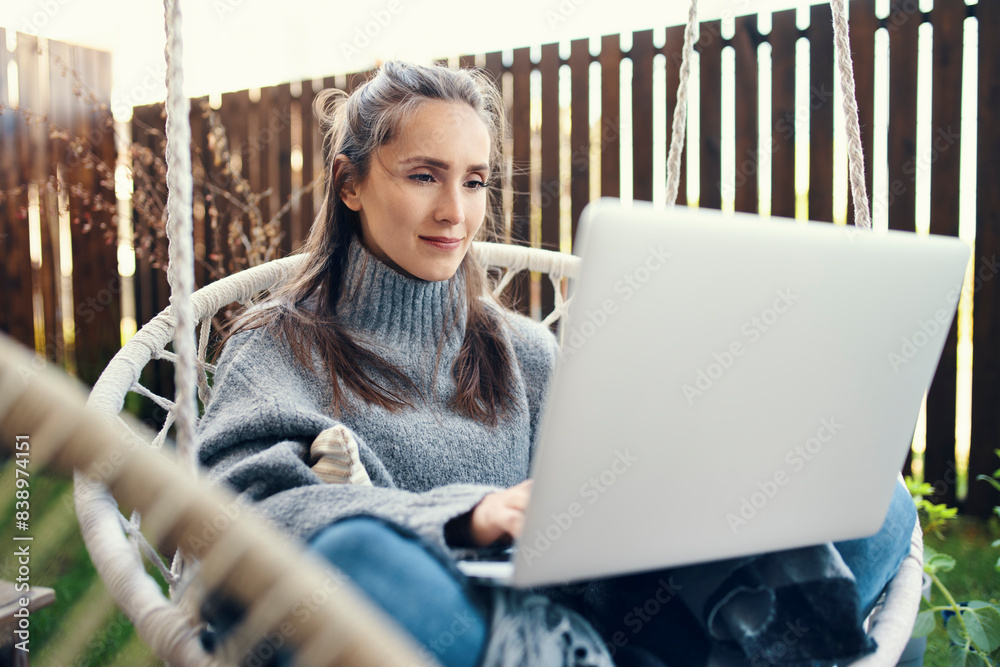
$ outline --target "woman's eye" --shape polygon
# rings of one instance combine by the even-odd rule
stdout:
[[[469,180],[466,185],[471,189],[475,190],[482,189],[486,187],[486,182],[478,180]]]
[[[434,178],[431,174],[423,173],[414,174],[409,177],[413,181],[428,183],[433,182]]]

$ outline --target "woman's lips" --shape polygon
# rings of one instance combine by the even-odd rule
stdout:
[[[455,250],[460,246],[462,239],[443,237],[437,237],[421,236],[420,239],[432,246],[442,250]]]

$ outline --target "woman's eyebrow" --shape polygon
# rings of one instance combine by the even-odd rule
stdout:
[[[435,158],[427,156],[414,156],[400,161],[400,165],[407,166],[416,163],[426,164],[446,171],[451,168],[451,164],[445,161]],[[467,171],[471,172],[476,171],[488,171],[489,167],[487,163],[481,163],[468,166]]]

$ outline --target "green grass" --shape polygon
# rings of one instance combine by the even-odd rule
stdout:
[[[943,541],[932,535],[925,536],[925,542],[936,550],[954,557],[957,563],[952,571],[939,573],[939,577],[958,602],[970,600],[982,600],[995,603],[1000,601],[1000,575],[995,568],[1000,552],[1000,547],[991,547],[991,542],[1000,536],[1000,531],[994,523],[959,516],[946,527]],[[949,664],[947,656],[949,641],[942,631],[936,630],[929,636],[925,664],[929,667],[943,667]],[[938,589],[931,591],[931,602],[936,605],[946,604],[944,597]]]
[[[46,665],[57,655],[69,661],[58,661],[68,667],[98,667],[110,664],[122,648],[127,647],[130,654],[128,664],[138,666],[163,664],[153,658],[148,650],[136,652],[133,639],[135,634],[131,625],[115,608],[92,621],[93,630],[84,630],[65,621],[75,616],[85,618],[99,612],[91,606],[95,599],[107,601],[108,596],[93,566],[79,530],[73,505],[71,481],[38,473],[30,468],[29,527],[27,531],[17,529],[14,513],[14,474],[12,461],[8,460],[0,469],[0,543],[8,545],[30,544],[29,585],[53,588],[56,596],[53,604],[30,615],[30,647],[33,664]],[[18,562],[10,554],[0,558],[0,578],[11,581],[17,577]],[[30,542],[14,542],[14,535],[34,537]],[[64,648],[78,645],[81,650],[72,650],[66,656]]]

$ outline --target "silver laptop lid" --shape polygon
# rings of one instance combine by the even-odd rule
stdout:
[[[930,382],[954,314],[971,249],[958,239],[891,232],[883,235],[820,223],[807,224],[679,207],[664,211],[639,203],[627,208],[604,199],[583,212],[575,250],[583,257],[582,276],[569,287],[573,300],[564,328],[563,350],[550,389],[532,474],[536,484],[515,561],[514,584],[527,586],[660,568],[865,536],[879,529],[911,440],[922,396]]]

